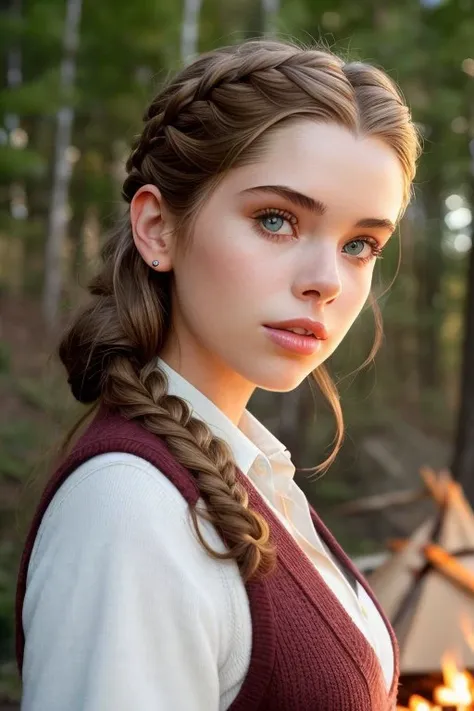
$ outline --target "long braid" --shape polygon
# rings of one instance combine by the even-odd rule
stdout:
[[[208,510],[200,509],[200,515],[210,521],[223,536],[229,551],[215,554],[201,535],[195,510],[191,511],[196,531],[205,549],[223,559],[235,558],[244,579],[250,578],[258,569],[261,574],[270,571],[273,561],[273,549],[269,542],[268,526],[262,517],[249,509],[247,491],[237,483],[232,452],[225,441],[213,435],[208,426],[202,421],[192,416],[187,403],[181,398],[168,394],[166,376],[153,362],[144,367],[138,377],[129,359],[118,357],[109,363],[107,384],[103,394],[103,402],[129,419],[136,419],[148,430],[163,439],[174,456],[195,475],[203,499],[208,506]]]

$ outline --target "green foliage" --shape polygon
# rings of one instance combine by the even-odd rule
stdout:
[[[39,436],[38,429],[34,422],[26,420],[17,420],[10,422],[5,422],[0,424],[0,481],[2,477],[20,480],[25,478],[29,472],[29,468],[25,462],[25,455],[30,452],[34,451],[39,445]]]
[[[11,363],[11,349],[8,343],[0,340],[0,377],[5,374],[6,374],[10,371]]]
[[[33,79],[29,82],[14,88],[8,89],[0,94],[0,113],[10,112],[21,115],[24,119],[40,115],[53,116],[55,112],[59,109],[61,104],[58,87],[59,73],[56,67],[46,71],[40,76]],[[74,102],[74,95],[69,99]]]
[[[43,158],[38,153],[28,150],[24,150],[20,151],[10,146],[0,146],[0,181],[15,180],[34,177],[36,178],[44,176],[46,168],[46,164]]]
[[[13,626],[16,583],[16,577],[10,573],[16,569],[18,554],[15,546],[10,543],[0,543],[0,704],[2,699],[19,700],[21,696],[21,684],[15,663],[13,659],[14,649],[14,630]]]
[[[61,373],[56,372],[43,376],[42,378],[18,377],[14,380],[14,388],[24,404],[42,413],[46,416],[58,422],[62,422],[64,417],[69,410],[70,405],[68,397],[69,393],[67,383],[65,383]]]
[[[6,573],[11,567],[14,556],[11,544],[0,544],[0,662],[4,661],[11,649],[12,641],[12,628],[11,621],[14,616],[14,582],[12,577]]]

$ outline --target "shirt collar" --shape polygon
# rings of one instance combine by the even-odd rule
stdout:
[[[290,462],[290,454],[281,442],[258,421],[248,410],[244,410],[238,427],[206,396],[158,356],[157,364],[166,374],[168,381],[168,392],[185,400],[193,411],[194,415],[208,424],[212,432],[227,442],[231,449],[237,465],[244,474],[248,475],[249,471],[257,458],[262,455],[270,459],[281,459],[281,455]]]

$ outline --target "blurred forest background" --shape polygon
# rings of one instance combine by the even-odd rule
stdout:
[[[344,505],[363,496],[419,488],[419,466],[451,467],[474,504],[474,372],[474,282],[471,214],[474,197],[474,0],[158,0],[0,0],[0,12],[0,542],[0,699],[19,696],[13,660],[13,602],[16,568],[24,527],[47,471],[48,457],[68,426],[83,412],[69,394],[64,374],[53,355],[57,336],[72,310],[86,297],[84,286],[94,271],[102,237],[122,209],[120,189],[128,147],[140,127],[143,110],[161,81],[196,52],[264,34],[295,39],[306,44],[321,42],[350,59],[364,59],[382,66],[399,83],[423,135],[424,149],[411,206],[377,273],[375,286],[384,318],[386,340],[373,366],[354,376],[370,349],[374,325],[367,311],[330,364],[340,387],[347,427],[346,443],[336,463],[322,479],[300,471],[297,480],[352,556],[381,551],[387,537],[408,534],[423,515],[424,501],[350,515]],[[249,406],[288,447],[297,467],[313,467],[325,458],[333,435],[333,422],[327,409],[306,383],[289,395],[257,392]]]

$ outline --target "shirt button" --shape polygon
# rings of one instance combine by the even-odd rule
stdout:
[[[362,604],[360,607],[362,615],[364,618],[364,619],[368,620],[368,613],[366,607]]]
[[[265,462],[261,460],[258,460],[256,464],[256,469],[257,473],[262,475],[267,473],[267,468]]]

